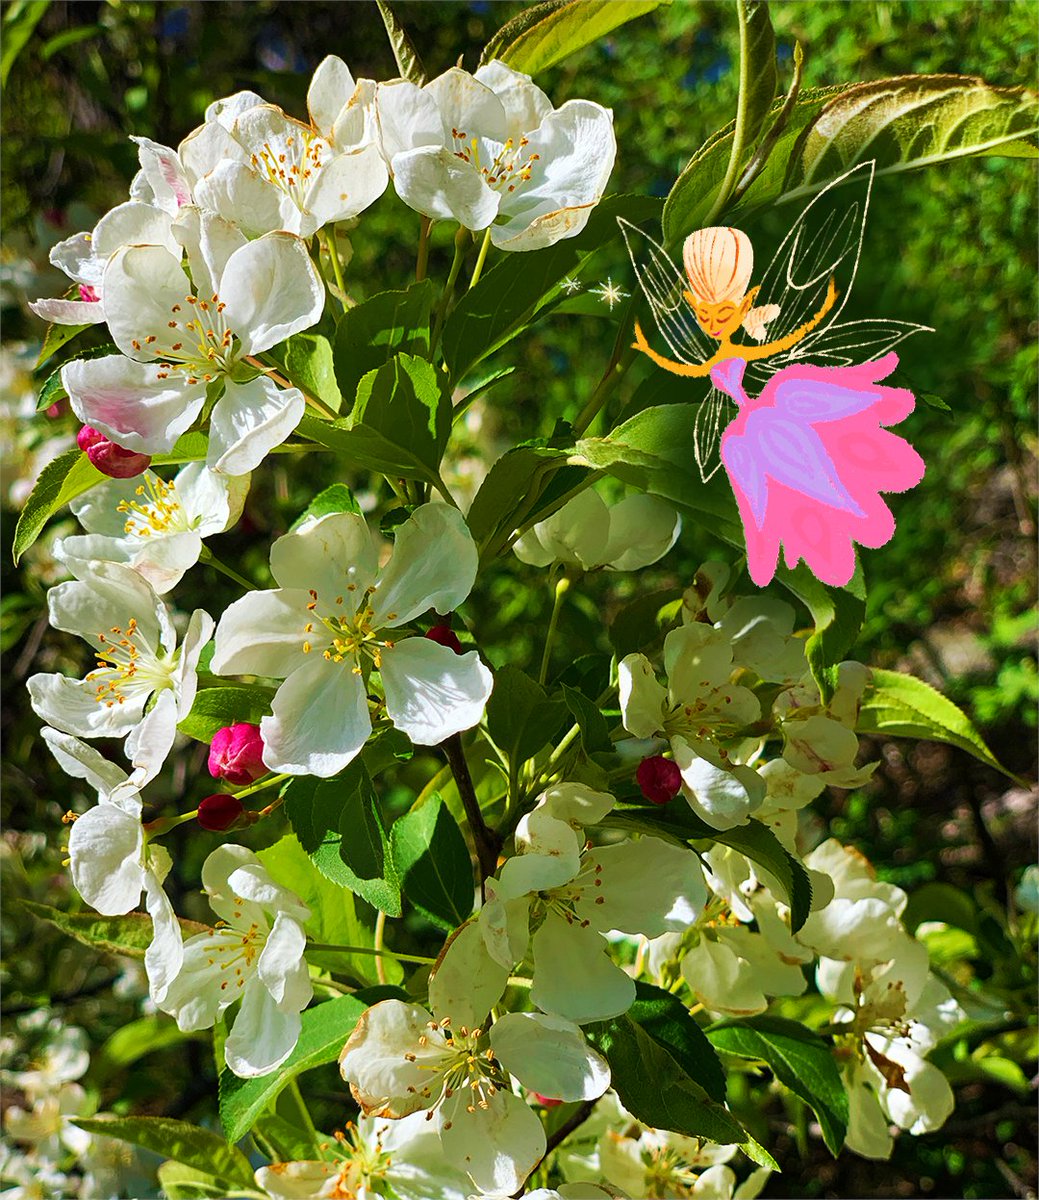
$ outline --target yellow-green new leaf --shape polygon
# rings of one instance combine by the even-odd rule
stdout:
[[[554,65],[621,26],[654,10],[670,0],[549,0],[525,10],[501,28],[486,46],[481,57],[482,64],[497,58],[520,72],[534,74]]]

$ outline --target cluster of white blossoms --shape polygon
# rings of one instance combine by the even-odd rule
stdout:
[[[268,1163],[256,1172],[254,1192],[272,1197],[511,1197],[531,1179],[566,1181],[527,1193],[542,1200],[637,1196],[752,1200],[768,1171],[741,1179],[728,1164],[737,1151],[648,1126],[621,1107],[609,1035],[647,993],[716,1018],[747,1018],[814,988],[832,1006],[827,1027],[850,1099],[847,1146],[872,1158],[890,1153],[892,1124],[915,1133],[938,1128],[952,1108],[948,1083],[926,1056],[963,1015],[900,919],[907,900],[851,849],[829,840],[808,853],[798,814],[825,786],[856,787],[868,780],[854,727],[868,672],[846,662],[825,702],[809,670],[793,609],[769,597],[727,597],[725,571],[708,567],[673,609],[660,652],[618,655],[603,701],[577,696],[578,725],[551,749],[545,739],[524,756],[497,735],[486,713],[496,679],[479,648],[463,646],[450,625],[477,582],[482,550],[452,499],[386,476],[409,511],[383,540],[359,511],[316,507],[271,545],[268,587],[255,587],[217,560],[206,543],[239,523],[254,473],[299,427],[309,398],[270,351],[331,315],[328,296],[344,301],[334,225],[365,212],[389,186],[426,221],[451,221],[503,251],[534,251],[580,232],[603,193],[616,153],[610,112],[589,100],[554,106],[529,78],[494,60],[472,74],[455,67],[429,83],[358,81],[332,56],[313,75],[305,123],[247,91],[215,102],[176,150],[139,137],[140,171],[125,202],[52,254],[78,293],[35,305],[52,322],[106,324],[117,352],[67,362],[60,372],[89,460],[111,476],[71,501],[84,532],[62,537],[53,552],[70,576],[48,592],[50,624],[87,641],[97,661],[82,679],[43,671],[27,683],[46,745],[65,772],[98,795],[93,808],[67,815],[69,873],[84,902],[111,919],[145,908],[153,927],[144,959],[151,1003],[187,1033],[226,1026],[221,1055],[231,1075],[250,1080],[290,1067],[307,1017],[329,992],[356,991],[332,978],[327,953],[388,955],[381,929],[367,948],[319,943],[321,890],[228,839],[204,858],[200,884],[216,919],[187,933],[166,890],[175,858],[159,840],[187,821],[224,836],[267,818],[298,820],[287,794],[308,775],[313,792],[349,770],[352,791],[328,789],[345,816],[372,737],[445,750],[479,859],[479,880],[439,881],[454,905],[438,957],[343,1030],[339,1066],[361,1114],[323,1158]],[[611,505],[589,487],[514,539],[515,557],[570,584],[585,572],[638,570],[662,559],[682,530],[676,510],[655,496],[633,495]],[[33,1109],[7,1112],[13,1138],[39,1146],[79,1137],[65,1117],[81,1113],[80,1059],[39,1086],[19,1080]],[[222,784],[192,812],[144,820],[180,731],[209,743],[208,771]],[[461,733],[471,731],[510,788],[498,830],[481,824],[480,795],[457,774]],[[175,592],[198,561],[213,563],[244,588],[222,613],[176,611]],[[555,1104],[573,1104],[594,1137],[581,1154],[560,1144],[544,1115]],[[365,829],[408,899],[406,853],[372,810]],[[250,714],[209,729],[201,695],[220,710],[223,697],[250,697]],[[189,433],[206,435],[175,474],[148,467]],[[313,858],[357,834],[346,825],[307,833]],[[325,855],[313,869],[324,889],[353,870]],[[599,752],[578,748],[589,708],[596,708]],[[262,811],[242,804],[255,790],[283,788]],[[406,819],[422,818],[432,780]],[[123,763],[102,753],[121,741]]]

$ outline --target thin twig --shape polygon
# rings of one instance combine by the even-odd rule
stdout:
[[[481,892],[485,880],[494,873],[501,848],[501,840],[485,823],[465,757],[460,735],[456,734],[444,741],[441,745],[452,771],[466,815],[476,849],[480,875]]]

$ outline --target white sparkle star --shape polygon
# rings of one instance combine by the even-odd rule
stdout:
[[[629,293],[622,291],[619,285],[613,283],[612,278],[608,276],[606,282],[601,282],[598,288],[590,289],[590,293],[600,298],[603,303],[607,304],[611,312],[621,300],[629,297]]]
[[[582,286],[579,281],[567,276],[560,285],[561,289],[568,295],[572,295],[580,291]]]

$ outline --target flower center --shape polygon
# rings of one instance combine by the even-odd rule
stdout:
[[[500,146],[489,165],[481,163],[480,138],[470,136],[464,131],[452,128],[452,136],[455,157],[478,169],[489,186],[500,192],[513,193],[519,185],[531,180],[533,164],[541,159],[538,153],[523,153],[528,143],[528,138],[520,137],[518,146],[510,136],[503,144],[485,141],[484,144],[489,153],[496,145]]]
[[[581,868],[574,878],[556,888],[540,893],[534,905],[537,915],[553,913],[572,925],[577,924],[584,928],[592,924],[588,918],[582,919],[576,912],[576,903],[587,895],[592,895],[594,904],[605,903],[603,896],[595,893],[602,887],[602,864],[583,859]]]
[[[368,602],[369,592],[365,592],[361,598],[361,606],[354,612],[342,610],[347,597],[343,595],[334,596],[334,607],[331,611],[320,601],[317,590],[309,589],[310,601],[307,605],[308,619],[302,629],[307,638],[303,644],[303,654],[309,654],[318,640],[330,634],[330,640],[321,654],[328,661],[337,663],[348,662],[355,673],[362,674],[361,655],[369,658],[377,669],[381,668],[382,654],[392,648],[395,643],[383,637],[373,624],[374,611]],[[357,584],[347,584],[346,593],[356,593]],[[322,607],[326,607],[325,613],[317,611]],[[392,619],[396,614],[387,614]]]
[[[288,196],[302,210],[306,208],[305,197],[312,185],[311,180],[324,164],[324,158],[331,156],[331,147],[321,136],[301,126],[297,134],[264,142],[260,150],[251,154],[251,166],[266,180]]]
[[[189,292],[181,302],[172,305],[165,329],[131,340],[134,351],[153,353],[160,367],[157,377],[165,380],[174,369],[186,371],[188,383],[211,382],[216,374],[227,374],[232,370],[235,358],[233,349],[234,333],[228,326],[223,315],[226,305],[215,292],[209,300]]]
[[[254,965],[267,939],[268,931],[253,921],[246,930],[228,926],[215,929],[213,936],[207,945],[207,964],[216,968],[218,974],[223,977],[220,983],[220,990],[224,991],[230,986],[242,988],[255,969]],[[234,897],[235,904],[240,906],[242,902],[240,898]],[[241,909],[235,909],[235,917],[241,917]]]
[[[84,677],[96,683],[96,700],[107,707],[125,703],[124,689],[129,685],[143,685],[154,691],[170,685],[169,671],[160,664],[138,628],[136,618],[130,618],[125,628],[113,626],[106,632],[95,635],[102,647],[95,652],[97,667]]]
[[[116,511],[127,516],[124,528],[125,533],[140,538],[150,538],[153,534],[162,535],[187,531],[192,527],[179,501],[174,483],[162,480],[151,472],[146,472],[143,483],[135,488],[135,495],[147,499],[137,500],[121,500]]]

